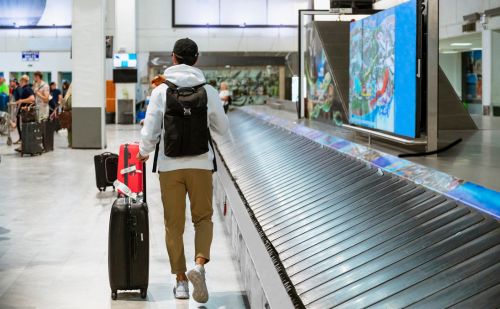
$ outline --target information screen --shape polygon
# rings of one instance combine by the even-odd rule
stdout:
[[[351,23],[350,36],[350,58],[349,121],[353,124],[388,132],[397,135],[413,138],[417,137],[417,82],[417,0],[411,0],[403,4]]]
[[[116,68],[136,68],[137,66],[137,56],[136,54],[118,53],[120,54],[115,54],[113,57],[113,66]]]

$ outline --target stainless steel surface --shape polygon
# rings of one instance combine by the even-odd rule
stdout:
[[[439,104],[438,100],[439,96],[439,91],[438,87],[439,83],[439,77],[438,73],[439,69],[439,0],[427,0],[428,16],[427,57],[427,151],[433,151],[438,149],[439,119],[438,120]]]
[[[249,217],[244,204],[227,171],[221,166],[217,174],[222,183],[230,205],[232,213],[236,220],[240,232],[256,270],[259,280],[266,297],[269,308],[281,308],[285,309],[294,307],[283,285],[272,260],[266,253],[266,248],[252,222]],[[220,163],[220,156],[216,155]]]
[[[370,137],[368,138],[375,137],[381,138],[387,140],[388,140],[406,145],[427,145],[427,141],[422,139],[408,139],[376,131],[356,126],[346,124],[342,124],[342,127],[351,130],[365,134],[366,134]],[[371,141],[368,143],[371,144]]]
[[[254,222],[279,272],[291,298],[308,308],[323,308],[402,307],[409,306],[431,308],[441,308],[453,305],[460,307],[480,299],[484,308],[500,306],[500,298],[500,223],[490,217],[429,190],[392,175],[386,174],[331,149],[305,142],[305,138],[272,126],[241,111],[232,111],[230,115],[234,141],[219,143],[219,151],[232,178],[246,204],[249,216]]]

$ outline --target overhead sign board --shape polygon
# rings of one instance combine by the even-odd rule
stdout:
[[[40,52],[38,51],[22,51],[22,60],[27,62],[38,61],[39,61],[40,55],[39,56]]]

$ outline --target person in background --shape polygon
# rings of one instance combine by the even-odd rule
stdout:
[[[3,76],[0,76],[0,111],[7,112],[8,110],[9,96],[10,94],[9,87],[6,82],[4,77]]]
[[[229,106],[231,103],[231,95],[229,90],[229,86],[227,82],[222,82],[220,86],[220,90],[219,97],[223,106],[225,113],[227,113]]]
[[[11,101],[14,102],[18,101],[20,98],[22,94],[22,88],[17,80],[18,79],[11,79],[10,82],[10,87]]]
[[[9,90],[9,86],[7,84],[3,75],[4,74],[0,74],[0,94],[5,94],[3,95],[9,96],[10,92]]]
[[[65,97],[70,85],[70,84],[67,80],[63,80],[62,83],[62,95],[63,99]]]
[[[57,84],[55,82],[51,82],[50,85],[50,94],[51,98],[49,102],[49,107],[50,111],[49,112],[51,116],[56,112],[57,112],[57,108],[61,103],[63,98],[61,90],[57,88]]]
[[[65,115],[69,115],[69,121],[65,121],[67,122],[71,122],[72,99],[72,85],[69,85],[68,89],[66,93],[66,94],[62,100],[62,104],[61,104],[63,112],[60,114],[59,118],[61,123],[61,127],[67,129],[68,135],[67,137],[68,141],[68,147],[72,149],[72,130],[71,123],[69,123],[65,126],[63,126],[64,116]]]
[[[44,120],[49,118],[49,114],[50,108],[49,110],[50,92],[49,87],[45,81],[43,81],[43,76],[41,72],[38,71],[34,73],[34,80],[35,82],[33,86],[33,91],[35,95],[35,103],[39,110],[39,117],[38,121]]]
[[[29,82],[29,78],[27,75],[23,75],[19,81],[21,89],[21,94],[19,98],[15,103],[18,105],[17,120],[17,130],[19,135],[19,139],[13,144],[21,144],[21,110],[29,108],[35,103],[35,96],[32,89],[28,86]],[[20,151],[21,149],[19,148],[15,151]]]
[[[14,106],[16,101],[20,100],[22,93],[22,88],[17,80],[18,79],[12,79],[11,78],[9,88],[10,86],[10,97],[9,102],[13,102]],[[16,128],[17,124],[17,120],[14,119],[15,118],[17,119],[17,106],[15,107],[11,106],[9,110],[11,114],[12,119],[11,122],[11,126],[12,128]]]

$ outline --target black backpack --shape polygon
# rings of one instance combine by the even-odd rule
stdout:
[[[167,92],[166,105],[164,116],[164,126],[165,130],[164,139],[164,147],[165,155],[169,157],[173,157],[194,156],[203,154],[209,151],[208,145],[211,140],[207,120],[207,95],[204,87],[205,83],[192,87],[179,87],[168,81],[164,81],[168,86]]]

